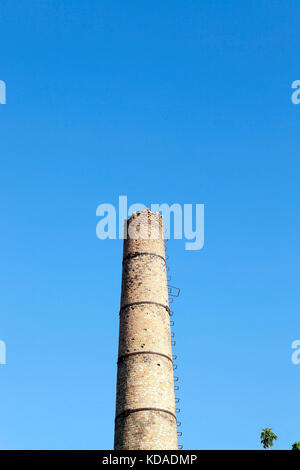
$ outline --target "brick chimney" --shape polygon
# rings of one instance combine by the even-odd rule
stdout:
[[[114,450],[157,450],[178,449],[171,338],[167,280],[162,216],[158,213],[152,213],[148,209],[132,215],[124,224],[128,236],[124,240],[122,284],[120,314],[118,364],[116,403],[115,433]]]

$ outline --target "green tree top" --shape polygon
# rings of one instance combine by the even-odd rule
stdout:
[[[272,428],[263,428],[260,436],[261,442],[265,450],[266,449],[272,449],[274,442],[274,441],[278,439],[275,433],[272,432]]]
[[[292,446],[292,450],[296,450],[300,451],[300,441],[296,441]]]

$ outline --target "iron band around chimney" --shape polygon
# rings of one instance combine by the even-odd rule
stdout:
[[[148,354],[161,356],[169,360],[173,365],[173,359],[168,356],[162,353],[149,351],[139,351],[137,352],[133,352],[122,355],[118,358],[117,364],[118,364],[124,361],[127,357],[135,355]]]
[[[140,256],[148,255],[149,256],[153,256],[161,258],[164,262],[166,265],[166,261],[164,257],[163,256],[156,253],[150,252],[140,252],[136,253],[131,253],[124,257],[123,259],[123,263],[129,259]]]
[[[140,302],[136,302],[130,303],[125,305],[120,308],[120,313],[125,309],[128,307],[145,304],[151,304],[160,306],[166,309],[170,316],[170,311],[169,307],[163,304],[157,302],[151,301],[138,301]]]
[[[175,414],[168,410],[157,408],[137,408],[135,409],[127,409],[120,413],[116,416],[115,421],[122,416],[127,416],[130,414],[141,411],[152,411],[168,413],[169,414],[177,421],[176,415]]]

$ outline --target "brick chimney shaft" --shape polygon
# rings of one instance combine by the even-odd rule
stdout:
[[[167,280],[162,216],[158,213],[151,213],[148,209],[132,215],[125,223],[128,235],[124,242],[122,284],[120,315],[116,409],[114,449],[119,450],[157,450],[178,449],[171,338]]]

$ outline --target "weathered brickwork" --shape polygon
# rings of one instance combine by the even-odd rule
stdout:
[[[170,323],[164,246],[162,220],[160,215],[147,210],[133,215],[127,222],[128,238],[124,240],[123,269],[120,316],[117,391],[115,433],[115,449],[142,449],[146,450],[177,449],[177,432]],[[145,239],[138,238],[137,233],[150,234],[153,238]],[[134,232],[130,230],[131,222],[135,225]]]
[[[118,450],[124,449],[139,450],[173,450],[178,448],[177,443],[176,422],[174,426],[174,418],[166,413],[157,411],[140,411],[128,415],[126,419],[122,417],[116,420],[116,429],[118,430],[115,434],[115,449]]]
[[[129,353],[139,351],[153,351],[162,353],[170,357],[172,356],[170,337],[170,323],[169,314],[167,310],[161,306],[148,304],[139,305],[128,307],[122,311],[120,321],[119,344],[119,356]]]

